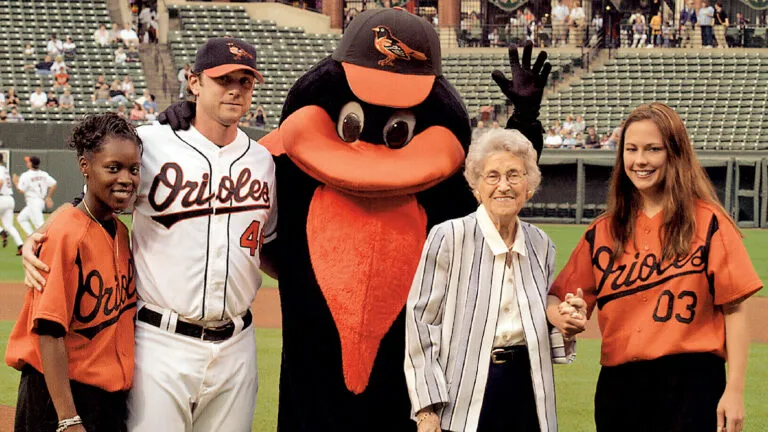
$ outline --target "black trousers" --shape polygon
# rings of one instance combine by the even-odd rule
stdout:
[[[478,424],[478,432],[491,432],[495,431],[514,432],[540,432],[531,375],[530,362],[526,347],[524,346],[514,352],[514,358],[502,364],[490,364],[488,377]]]
[[[83,425],[88,432],[123,432],[127,431],[125,423],[127,413],[126,408],[127,391],[114,392],[108,392],[99,388],[74,381],[70,381],[71,391],[78,414],[83,421]],[[27,364],[22,371],[18,394],[15,424],[15,432],[49,432],[57,430],[58,417],[46,385],[44,375]]]
[[[724,360],[717,355],[705,353],[694,353],[666,356],[655,360],[634,362],[612,367],[602,367],[599,377],[595,397],[595,419],[598,432],[647,432],[715,432],[717,423],[716,408],[725,388],[725,373]]]

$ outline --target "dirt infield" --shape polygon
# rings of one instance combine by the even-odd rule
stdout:
[[[255,301],[252,306],[255,326],[263,328],[281,328],[280,302],[278,290],[274,288],[262,288],[259,292]],[[768,343],[768,297],[753,297],[746,302],[749,319],[750,334],[752,342],[759,342]],[[26,290],[23,284],[7,283],[0,283],[0,320],[15,320],[23,303]],[[0,432],[11,432],[13,428],[14,408],[0,405]],[[589,338],[599,338],[599,331],[595,314],[588,324],[587,330],[583,336]]]

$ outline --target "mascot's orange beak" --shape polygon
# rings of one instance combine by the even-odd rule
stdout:
[[[462,165],[465,155],[463,148],[453,133],[443,126],[431,126],[415,136],[407,146],[397,150],[359,140],[351,143],[343,142],[337,134],[335,123],[322,107],[314,105],[300,108],[283,121],[278,131],[271,133],[260,141],[274,154],[286,153],[297,166],[320,182],[332,186],[352,195],[367,197],[397,196],[419,192],[436,184],[455,173]]]

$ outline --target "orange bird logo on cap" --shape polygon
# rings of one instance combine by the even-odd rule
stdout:
[[[425,54],[412,49],[395,37],[393,35],[389,27],[381,25],[372,28],[375,34],[374,45],[378,51],[386,56],[386,58],[378,61],[379,66],[394,66],[393,63],[396,59],[407,60],[415,59],[423,61],[427,60]]]
[[[243,57],[247,57],[253,59],[253,56],[246,51],[235,44],[233,43],[226,43],[229,47],[229,51],[233,54],[236,60],[239,60],[243,58]]]

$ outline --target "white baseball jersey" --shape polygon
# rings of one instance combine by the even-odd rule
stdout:
[[[47,190],[58,182],[46,172],[41,170],[36,170],[30,169],[20,175],[18,181],[18,188],[24,192],[25,199],[29,202],[31,200],[44,200],[48,192]]]
[[[12,185],[11,180],[8,169],[4,166],[0,164],[0,181],[2,181],[2,185],[0,185],[0,196],[7,196],[12,195]]]
[[[215,321],[243,315],[249,308],[261,284],[260,261],[261,246],[275,238],[277,217],[274,163],[270,154],[265,148],[239,130],[235,141],[223,147],[218,147],[193,127],[186,131],[173,131],[169,126],[156,123],[137,129],[144,143],[141,183],[134,208],[132,241],[137,271],[137,292],[143,301],[175,311],[183,318],[206,321]]]

